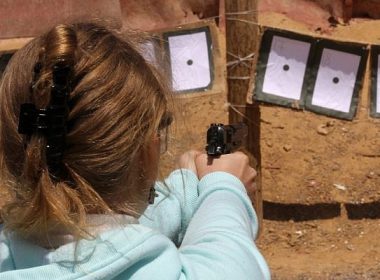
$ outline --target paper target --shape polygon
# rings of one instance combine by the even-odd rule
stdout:
[[[380,46],[372,46],[371,55],[372,62],[371,65],[371,94],[370,109],[370,113],[372,117],[380,118]]]
[[[255,94],[255,100],[265,101],[286,106],[293,106],[296,102],[301,108],[304,102],[305,82],[313,40],[308,37],[293,33],[276,31],[268,29],[264,34],[261,46],[257,71],[257,76]]]
[[[310,43],[307,43],[286,38],[274,36],[273,39],[266,70],[263,86],[263,92],[274,95],[296,100],[300,100],[305,71],[310,48]]]
[[[306,107],[312,111],[345,119],[352,119],[356,112],[359,91],[364,72],[364,66],[367,52],[364,46],[345,44],[325,40],[321,40],[317,45],[316,50],[315,68],[313,81],[307,99],[307,103]]]
[[[172,86],[175,91],[180,92],[200,91],[205,90],[211,87],[213,76],[212,72],[213,68],[212,61],[211,41],[209,27],[185,30],[178,32],[165,33],[164,37],[167,41],[167,48],[170,60],[170,66],[172,81]]]

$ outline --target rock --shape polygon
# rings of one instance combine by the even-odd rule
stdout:
[[[333,161],[331,169],[332,171],[336,171],[340,170],[340,165],[338,163],[334,162]]]
[[[323,135],[327,135],[329,132],[325,125],[323,124],[324,125],[319,125],[317,128],[317,133]]]
[[[373,179],[374,178],[376,174],[374,174],[376,173],[372,171],[370,172],[366,175],[368,177],[366,178]]]
[[[333,184],[334,187],[340,190],[345,191],[348,189],[343,185],[339,184]]]
[[[311,187],[315,187],[317,184],[318,183],[314,180],[310,180],[312,181],[309,181],[308,186]]]
[[[288,144],[286,145],[284,145],[283,149],[287,152],[289,152],[292,148],[292,146]]]
[[[304,224],[311,228],[316,228],[319,226],[314,222],[307,222]]]

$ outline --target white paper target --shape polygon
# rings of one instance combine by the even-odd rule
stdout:
[[[379,53],[377,60],[378,58],[377,75],[377,83],[376,100],[374,101],[376,105],[375,112],[376,113],[380,113],[380,55]]]
[[[262,91],[265,93],[296,100],[300,100],[303,83],[308,59],[311,46],[311,43],[277,36],[273,36],[272,43],[266,68]]]
[[[206,31],[180,35],[169,36],[168,39],[171,66],[172,82],[173,89],[176,91],[183,91],[187,90],[205,88],[209,86],[211,82],[211,70],[209,52],[209,48]]]
[[[357,75],[361,58],[359,55],[349,53],[325,48],[322,53],[321,62],[318,71],[311,104],[322,107],[342,112],[349,113]]]

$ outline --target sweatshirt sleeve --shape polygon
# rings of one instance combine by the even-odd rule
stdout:
[[[173,241],[176,245],[180,244],[182,240],[189,222],[192,217],[195,208],[197,204],[198,196],[198,178],[192,171],[185,169],[179,169],[172,172],[164,182],[157,182],[155,186],[157,196],[153,205],[150,205],[139,219],[140,224],[157,230]]]
[[[238,178],[223,172],[215,172],[205,176],[199,183],[198,188],[200,193],[194,215],[188,227],[179,251],[182,265],[182,279],[271,279],[267,264],[254,243],[258,229],[258,223],[256,215],[244,187]]]

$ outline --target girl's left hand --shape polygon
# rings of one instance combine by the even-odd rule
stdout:
[[[187,169],[192,171],[198,176],[197,170],[195,162],[195,158],[202,153],[200,151],[192,150],[191,150],[186,152],[180,156],[178,162],[179,168]]]

